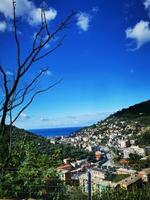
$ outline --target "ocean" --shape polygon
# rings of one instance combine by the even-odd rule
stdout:
[[[44,137],[55,137],[64,136],[68,136],[75,132],[80,130],[80,129],[84,127],[67,127],[65,128],[54,128],[38,129],[31,129],[27,131],[31,131],[30,132]]]

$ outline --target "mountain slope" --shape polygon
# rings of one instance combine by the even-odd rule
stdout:
[[[133,105],[134,106],[130,106],[130,107],[117,112],[117,113],[114,114],[114,116],[119,117],[127,116],[131,115],[131,116],[146,115],[150,115],[150,100],[146,101],[145,101],[141,103]]]
[[[130,108],[123,109],[111,115],[107,118],[104,120],[84,129],[70,137],[65,139],[67,143],[70,143],[77,147],[79,147],[85,149],[89,149],[90,146],[103,145],[107,145],[112,137],[118,139],[116,140],[123,139],[121,140],[126,139],[134,140],[138,143],[139,138],[140,136],[145,134],[145,132],[147,133],[146,138],[149,138],[150,128],[150,100],[128,107]]]

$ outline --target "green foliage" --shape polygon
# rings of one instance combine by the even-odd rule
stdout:
[[[129,159],[128,159],[130,163],[130,164],[134,164],[138,162],[139,162],[139,160],[143,157],[137,154],[130,153],[129,155]]]
[[[150,145],[150,130],[148,130],[146,131],[136,138],[136,144],[138,145],[142,145],[146,146]]]
[[[143,188],[137,188],[135,187],[130,190],[120,189],[109,189],[106,191],[101,192],[103,193],[98,193],[94,194],[93,199],[94,200],[149,200],[150,198],[150,186],[148,183],[147,185],[142,187]]]
[[[66,192],[65,192],[63,197],[64,199],[65,200],[87,200],[87,195],[83,193],[82,192],[78,187],[71,186],[67,186],[67,188]]]
[[[82,151],[73,147],[69,145],[64,145],[58,144],[54,145],[49,143],[49,140],[32,134],[16,128],[14,127],[12,137],[12,148],[11,157],[7,166],[3,170],[1,174],[0,181],[2,183],[0,186],[0,198],[4,197],[18,199],[29,198],[55,200],[61,200],[65,199],[65,194],[66,196],[67,189],[63,182],[61,182],[58,173],[57,175],[56,167],[62,163],[62,159],[68,157],[75,159],[79,159],[87,157],[89,155],[84,151]]]
[[[129,174],[118,174],[116,175],[115,175],[111,181],[114,182],[118,182],[130,176]]]
[[[7,158],[9,154],[9,149],[10,139],[10,135],[8,130],[7,129],[4,133],[0,127],[0,142],[1,140],[0,145],[0,168],[5,162],[5,161]],[[5,137],[3,136],[5,133]]]
[[[133,106],[130,106],[130,107],[126,109],[122,109],[122,110],[117,112],[114,116],[120,117],[121,115],[121,117],[125,116],[129,118],[135,117],[136,116],[140,116],[138,115],[143,116],[150,115],[150,100],[148,101],[147,101],[137,104]]]
[[[141,156],[140,156],[136,154],[132,154],[128,155],[130,156],[128,160],[129,160],[129,165],[132,166],[133,169],[139,171],[145,168],[149,168],[150,166],[150,158],[148,157],[145,159],[141,159]]]

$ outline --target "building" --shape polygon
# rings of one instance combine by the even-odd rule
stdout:
[[[106,173],[100,169],[98,168],[94,168],[90,170],[92,178],[95,179],[93,178],[98,178],[102,180],[106,178]]]
[[[101,174],[97,173],[99,174],[95,174],[95,176],[92,175],[92,171],[91,174],[91,180],[92,188],[92,192],[97,192],[95,191],[101,192],[107,190],[109,188],[115,188],[119,185],[117,183],[113,183],[110,181],[104,180],[103,178],[105,177],[101,177]],[[79,180],[79,184],[82,190],[82,191],[87,193],[88,191],[88,174],[86,173],[82,173],[81,175],[80,173]],[[100,174],[100,178],[99,176]]]
[[[61,170],[60,172],[59,170],[60,179],[66,183],[69,184],[71,181],[71,172],[68,170]]]
[[[125,148],[123,152],[124,156],[124,158],[129,158],[129,156],[132,152],[132,154],[137,154],[143,157],[145,156],[145,150],[144,149],[139,147],[140,146],[130,146],[132,147]]]
[[[130,146],[130,144],[129,140],[119,140],[118,143],[121,149],[122,148],[126,148]]]
[[[103,155],[101,152],[102,151],[96,151],[95,154],[96,161],[102,160],[101,159]]]
[[[71,180],[71,172],[70,171],[74,168],[69,164],[64,164],[60,165],[57,169],[58,174],[59,172],[60,178],[61,180],[67,182],[65,183],[69,183]]]
[[[124,168],[120,168],[116,170],[117,174],[135,174],[136,172],[136,170],[128,169]]]
[[[119,159],[119,163],[122,165],[125,165],[129,163],[128,159],[122,159],[120,161]]]
[[[132,175],[118,182],[118,184],[119,184],[121,188],[128,189],[130,188],[134,185],[138,186],[141,185],[142,181],[141,177],[139,175],[135,174],[133,175]]]
[[[82,173],[79,175],[79,184],[83,192],[88,192],[88,176],[86,172]]]

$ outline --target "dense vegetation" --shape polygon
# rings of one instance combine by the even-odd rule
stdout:
[[[57,175],[56,167],[61,164],[63,159],[67,157],[74,159],[80,159],[92,156],[86,152],[72,147],[69,145],[62,145],[58,144],[54,145],[49,143],[49,140],[32,134],[16,128],[14,127],[12,135],[12,150],[10,159],[7,165],[1,172],[0,197],[6,197],[18,199],[33,197],[31,198],[52,199],[57,199],[60,197],[65,196],[65,194],[68,189],[60,180],[58,173]]]
[[[130,176],[129,174],[116,174],[112,180],[112,182],[118,182]]]
[[[122,110],[115,113],[114,116],[119,117],[128,116],[128,117],[132,116],[136,117],[134,116],[145,115],[149,115],[150,117],[150,100],[144,102],[134,105],[135,106],[130,106],[130,107],[126,109],[122,109]]]
[[[136,137],[136,144],[142,146],[144,145],[145,147],[145,145],[148,146],[150,145],[150,130],[145,131],[143,134],[142,134]]]
[[[106,191],[101,192],[103,193],[98,193],[98,192],[94,195],[93,200],[149,200],[150,198],[150,186],[148,183],[147,185],[143,185],[143,187],[142,188],[138,188],[134,187],[133,188],[129,190],[121,189],[118,190],[114,189],[109,189]]]

